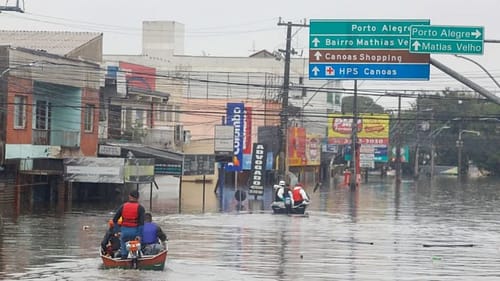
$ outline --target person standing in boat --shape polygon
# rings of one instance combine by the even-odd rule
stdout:
[[[126,242],[135,239],[142,240],[143,234],[144,220],[145,210],[143,206],[138,202],[139,194],[137,190],[132,190],[129,194],[128,198],[128,202],[121,205],[117,210],[113,218],[113,222],[115,226],[115,230],[117,230],[119,217],[122,217],[120,241],[120,254],[122,259],[128,258],[127,257],[128,252],[126,248]]]
[[[307,194],[303,188],[301,183],[298,183],[293,189],[292,193],[293,197],[294,207],[298,206],[304,203],[304,204],[308,204],[310,199],[309,198]]]
[[[152,217],[151,213],[145,213],[145,219],[143,233],[143,238],[142,242],[143,248],[142,248],[144,255],[155,255],[159,253],[164,248],[164,244],[167,239],[166,235],[163,231],[160,226],[153,222],[152,221]]]

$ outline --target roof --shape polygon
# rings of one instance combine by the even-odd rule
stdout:
[[[261,50],[250,55],[249,57],[254,58],[271,58],[275,57],[272,53],[264,49],[265,50]]]
[[[102,35],[101,33],[87,32],[50,31],[16,31],[0,30],[0,45],[9,45],[12,47],[22,47],[35,50],[42,51],[63,56],[67,55],[76,49]]]

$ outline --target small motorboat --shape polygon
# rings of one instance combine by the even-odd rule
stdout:
[[[274,214],[299,214],[303,215],[304,214],[308,204],[304,202],[298,205],[291,208],[288,212],[283,201],[276,201],[271,204],[271,208],[272,208]]]
[[[139,241],[134,240],[127,242],[127,249],[129,250],[129,254],[126,259],[116,258],[105,255],[100,249],[100,255],[103,262],[104,268],[109,269],[115,268],[126,269],[153,270],[163,270],[166,262],[168,250],[168,246],[166,243],[163,250],[161,250],[158,254],[152,255],[143,255],[140,250],[141,246]]]

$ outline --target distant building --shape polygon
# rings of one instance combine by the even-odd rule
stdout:
[[[166,21],[145,21],[143,25],[143,49],[141,54],[121,55],[106,54],[102,57],[107,64],[116,64],[122,62],[137,64],[155,68],[157,76],[157,90],[169,93],[169,100],[166,108],[166,112],[182,113],[179,117],[173,118],[173,122],[161,128],[174,133],[176,131],[168,126],[182,126],[183,130],[189,133],[190,143],[177,148],[187,153],[196,147],[196,151],[200,151],[200,145],[203,145],[205,153],[213,153],[214,126],[222,122],[221,118],[225,113],[225,102],[243,102],[254,107],[252,121],[252,142],[257,142],[257,128],[261,126],[279,126],[280,119],[284,66],[284,54],[277,51],[260,50],[247,57],[184,56],[184,25],[178,22]],[[291,60],[289,101],[290,111],[289,125],[307,127],[307,133],[326,137],[327,114],[340,111],[342,94],[340,81],[321,81],[308,79],[308,58],[293,56]]]

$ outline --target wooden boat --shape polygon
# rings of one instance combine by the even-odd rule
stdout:
[[[100,255],[103,262],[104,268],[109,269],[115,268],[126,269],[153,270],[163,270],[166,262],[168,250],[168,246],[157,254],[155,255],[142,255],[138,249],[141,245],[139,244],[129,249],[130,254],[126,259],[116,258],[104,255],[100,249]]]

